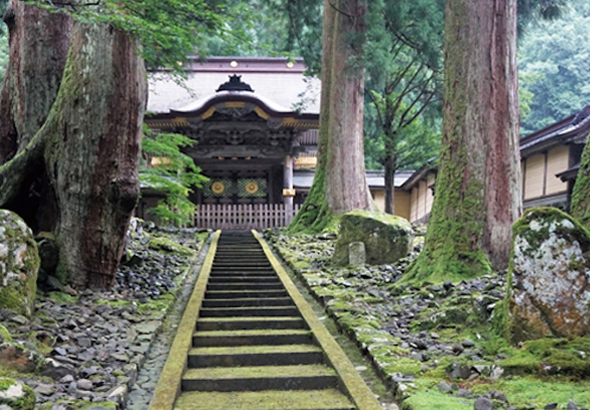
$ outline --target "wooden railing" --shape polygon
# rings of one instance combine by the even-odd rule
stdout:
[[[293,205],[293,207],[288,207],[283,204],[229,205],[222,204],[214,205],[203,204],[198,206],[197,213],[193,218],[193,226],[204,228],[234,230],[247,230],[251,229],[262,230],[271,227],[283,227],[288,225],[300,209],[300,205]]]

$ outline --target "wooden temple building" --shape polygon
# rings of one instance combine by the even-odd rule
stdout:
[[[317,157],[317,142],[319,121],[320,83],[317,78],[304,76],[305,68],[302,59],[226,57],[212,57],[203,62],[194,57],[184,66],[188,77],[184,86],[178,84],[162,71],[150,74],[150,93],[145,123],[156,131],[181,133],[195,141],[186,151],[210,180],[192,194],[191,199],[199,207],[194,222],[199,227],[234,229],[262,228],[287,225],[297,212],[312,184]],[[524,207],[549,205],[567,209],[582,150],[590,130],[590,107],[521,139]],[[433,201],[436,168],[429,164],[416,171],[399,171],[395,177],[395,213],[413,222],[427,222]],[[381,171],[367,171],[367,181],[377,206],[384,209],[384,177]],[[136,213],[141,217],[150,218],[146,211],[161,198],[157,192],[145,188]]]

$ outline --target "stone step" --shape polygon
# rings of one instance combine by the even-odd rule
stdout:
[[[196,327],[197,331],[228,330],[269,329],[301,329],[305,328],[303,319],[299,317],[254,317],[248,316],[246,317],[230,317],[226,318],[218,317],[200,318],[197,322]]]
[[[200,312],[200,317],[204,318],[221,317],[243,317],[247,316],[251,317],[258,316],[265,317],[273,316],[277,317],[284,316],[292,316],[299,317],[299,312],[295,305],[291,305],[289,306],[255,306],[251,307],[209,308],[201,308]]]
[[[225,410],[229,409],[236,410],[351,410],[355,408],[347,397],[336,389],[328,389],[324,390],[288,391],[233,392],[229,393],[217,392],[185,392],[181,394],[176,403],[175,410]]]
[[[297,366],[264,366],[222,367],[188,369],[183,376],[181,385],[183,391],[220,391],[224,392],[237,391],[289,390],[312,390],[333,388],[337,387],[338,381],[334,370],[322,365],[299,365]]]
[[[230,276],[226,276],[213,276],[209,278],[209,284],[216,283],[277,283],[282,285],[277,275],[271,276],[260,276],[248,275]]]
[[[207,299],[203,300],[202,307],[206,308],[215,307],[229,307],[252,306],[281,306],[288,305],[293,301],[288,297],[269,297],[265,298],[245,298],[223,299]]]
[[[210,283],[206,286],[208,290],[279,290],[284,289],[282,283],[278,282],[270,283],[256,282],[252,283],[234,282],[228,282],[222,283]]]
[[[289,295],[285,290],[212,290],[210,291],[206,291],[205,299],[214,299],[255,298],[278,297],[284,297]]]
[[[233,271],[228,271],[220,270],[218,271],[212,271],[210,275],[210,279],[214,278],[223,277],[242,277],[246,278],[251,277],[272,277],[276,279],[278,276],[274,270],[258,270],[254,272],[246,271],[247,272]]]
[[[324,360],[323,354],[320,348],[310,344],[305,345],[251,346],[194,348],[189,351],[188,364],[188,368],[217,367],[246,366],[280,366],[299,365],[322,364]]]
[[[260,330],[205,331],[198,331],[193,334],[193,347],[234,346],[271,345],[302,344],[307,344],[312,343],[312,335],[310,331],[303,329],[264,329]]]

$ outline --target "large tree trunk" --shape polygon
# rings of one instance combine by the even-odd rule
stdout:
[[[302,209],[292,223],[290,229],[294,231],[310,229],[317,231],[326,228],[330,223],[334,214],[340,214],[356,209],[372,209],[372,202],[365,175],[363,139],[363,111],[364,71],[362,67],[362,51],[364,40],[364,17],[367,8],[365,0],[324,0],[324,11],[320,129],[318,145],[318,163],[312,187]]]
[[[408,278],[433,281],[454,280],[475,276],[490,271],[490,260],[494,268],[501,269],[507,267],[511,237],[511,226],[521,212],[519,155],[517,134],[518,116],[516,62],[516,0],[495,0],[487,2],[476,0],[446,0],[444,105],[443,110],[443,132],[440,163],[433,206],[424,249]]]
[[[364,21],[367,10],[366,0],[341,0],[337,2],[326,0],[325,7],[333,7],[330,5],[336,3],[336,10],[334,26],[330,92],[329,98],[330,102],[330,141],[327,158],[326,189],[326,198],[330,209],[338,215],[357,209],[372,209],[372,201],[366,180],[364,160],[363,134],[364,88],[363,52],[365,29]]]
[[[129,35],[108,25],[91,25],[73,23],[71,43],[59,93],[43,126],[24,149],[19,149],[15,157],[0,168],[0,205],[7,205],[18,212],[19,205],[27,199],[22,194],[22,186],[37,174],[45,172],[45,181],[55,197],[55,210],[51,223],[53,231],[57,234],[60,250],[58,274],[76,287],[107,287],[112,285],[123,248],[124,237],[131,214],[139,194],[139,185],[137,172],[141,130],[146,97],[145,75],[143,61],[137,56],[137,44]]]
[[[588,229],[590,229],[590,143],[587,143],[584,148],[582,155],[580,166],[573,189],[571,200],[571,214],[576,218]]]
[[[0,164],[5,163],[26,146],[44,123],[57,95],[65,65],[70,39],[71,18],[66,13],[55,13],[29,5],[20,0],[11,0],[7,8],[4,18],[9,30],[10,61],[6,71],[0,96]]]

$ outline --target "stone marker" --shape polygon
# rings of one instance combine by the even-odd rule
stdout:
[[[349,245],[349,265],[353,266],[357,266],[364,265],[366,261],[365,246],[363,242],[351,242]]]
[[[590,246],[590,239],[588,231],[569,215],[555,208],[533,208],[526,211],[523,217],[514,224],[512,258],[510,262],[509,279],[517,287],[508,293],[507,303],[501,306],[505,318],[506,334],[515,342],[540,338],[547,336],[563,337],[590,336]]]
[[[409,254],[412,245],[413,231],[410,223],[403,218],[378,212],[360,211],[353,211],[341,216],[340,230],[332,261],[335,265],[344,266],[350,263],[349,244],[356,242],[364,242],[366,258],[366,263],[378,265],[393,263]]]

